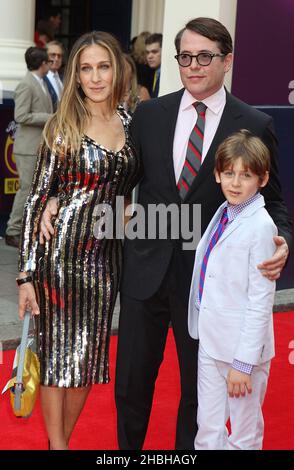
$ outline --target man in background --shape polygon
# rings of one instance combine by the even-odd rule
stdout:
[[[54,40],[50,42],[46,45],[49,61],[49,70],[47,74],[44,78],[48,88],[52,102],[54,112],[56,111],[58,103],[60,100],[63,88],[63,84],[60,77],[59,73],[62,63],[64,53],[63,46],[59,41]]]
[[[162,34],[158,33],[154,33],[147,38],[145,42],[146,50],[146,56],[147,62],[150,68],[154,70],[153,82],[151,94],[151,98],[154,98],[158,96],[159,90],[160,79],[161,63],[162,39]]]
[[[37,23],[36,30],[34,36],[34,42],[37,47],[46,47],[47,43],[54,40],[56,34],[60,28],[62,19],[61,11],[59,7],[51,7],[47,13],[44,18],[38,20]]]
[[[29,47],[25,54],[25,59],[28,71],[26,75],[16,88],[14,100],[15,104],[14,119],[18,125],[13,148],[19,179],[19,188],[15,196],[13,206],[7,226],[5,238],[6,244],[18,248],[20,239],[22,218],[25,201],[28,195],[32,180],[37,157],[38,148],[41,141],[43,127],[53,111],[51,100],[47,87],[44,81],[44,77],[48,72],[49,68],[47,51],[45,49],[36,47]]]

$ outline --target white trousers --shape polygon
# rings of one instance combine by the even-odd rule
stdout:
[[[254,367],[251,375],[252,387],[252,393],[238,398],[229,398],[226,380],[231,364],[216,360],[207,355],[200,342],[198,361],[198,413],[197,417],[198,427],[198,432],[195,439],[195,450],[257,450],[262,449],[264,426],[262,407],[268,380],[270,365],[270,361]],[[231,433],[228,437],[226,425],[228,418],[230,418],[231,428]]]

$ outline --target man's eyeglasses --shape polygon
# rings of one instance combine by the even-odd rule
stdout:
[[[223,54],[203,52],[196,55],[192,55],[187,53],[182,53],[175,56],[176,60],[178,61],[179,65],[183,67],[187,67],[191,65],[193,57],[194,58],[196,58],[197,63],[201,66],[206,66],[210,65],[211,62],[214,57],[222,57],[226,56]]]

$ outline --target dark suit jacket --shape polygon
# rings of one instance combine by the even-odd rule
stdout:
[[[291,242],[291,224],[288,213],[282,198],[277,166],[277,142],[271,117],[246,104],[227,93],[227,100],[219,126],[207,155],[184,203],[189,205],[191,211],[194,204],[201,204],[201,232],[203,233],[218,207],[225,200],[220,187],[214,180],[214,160],[217,147],[228,135],[243,128],[248,129],[263,140],[270,150],[271,156],[271,169],[269,182],[262,192],[265,198],[267,209],[279,229],[279,234],[285,237],[289,246]],[[144,167],[144,175],[140,183],[138,202],[147,210],[149,204],[177,204],[181,212],[182,203],[176,186],[173,163],[173,144],[174,134],[180,102],[184,90],[179,91],[153,100],[143,102],[137,109],[134,115],[131,127],[131,134]],[[182,239],[174,240],[170,238],[166,240],[155,239],[135,240],[125,239],[123,275],[121,289],[122,293],[138,299],[148,299],[158,290],[172,259],[178,279],[178,292],[187,303],[189,293],[195,250],[182,251]]]

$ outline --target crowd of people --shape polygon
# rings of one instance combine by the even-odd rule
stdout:
[[[263,436],[262,406],[274,350],[272,312],[275,283],[287,261],[292,235],[291,221],[282,197],[278,171],[277,141],[271,117],[242,102],[225,89],[224,79],[233,62],[232,38],[223,24],[211,18],[197,18],[188,22],[175,37],[176,58],[183,89],[158,98],[161,66],[162,35],[144,32],[134,39],[130,53],[124,54],[118,41],[109,33],[96,31],[85,34],[76,41],[67,60],[63,82],[58,74],[64,53],[62,45],[51,37],[44,48],[30,48],[26,54],[28,74],[18,87],[15,96],[15,117],[18,124],[14,150],[20,176],[20,187],[7,228],[6,243],[20,248],[19,275],[19,314],[22,319],[27,308],[36,318],[36,335],[41,368],[41,402],[50,449],[68,449],[71,435],[93,384],[104,384],[109,382],[109,345],[114,304],[120,290],[120,312],[115,387],[118,444],[121,450],[142,449],[148,427],[156,379],[163,357],[169,325],[173,328],[180,371],[181,394],[177,418],[175,449],[261,449]],[[122,196],[128,202],[135,187],[139,187],[137,203],[143,208],[144,218],[140,220],[148,233],[149,209],[153,205],[177,206],[180,221],[185,207],[189,209],[189,227],[195,205],[201,205],[201,239],[196,249],[183,249],[184,236],[172,237],[172,218],[167,223],[167,235],[135,238],[98,237],[97,233],[103,232],[105,218],[94,213],[97,205],[106,205],[115,211],[116,198]],[[232,429],[229,438],[225,426],[230,416]]]

